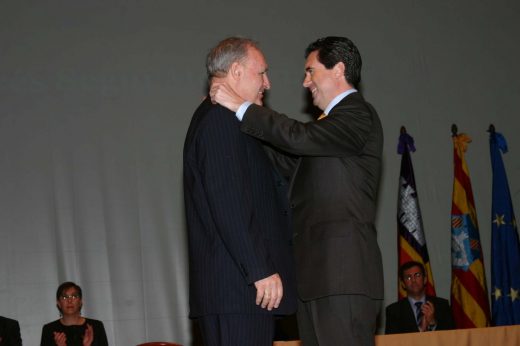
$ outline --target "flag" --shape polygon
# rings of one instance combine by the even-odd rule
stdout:
[[[415,152],[414,141],[412,137],[408,135],[403,127],[399,138],[398,153],[402,155],[399,181],[398,196],[397,225],[398,223],[398,269],[403,264],[410,261],[416,261],[424,265],[427,282],[425,287],[425,291],[427,295],[435,296],[436,295],[423,226],[413,168],[411,159],[410,152]],[[398,276],[398,298],[400,299],[406,296],[406,292],[402,286]]]
[[[494,325],[507,325],[520,324],[520,246],[516,221],[514,214],[508,182],[501,154],[507,152],[507,144],[505,138],[491,127],[490,134],[490,151],[493,175],[492,208],[492,239],[491,256],[492,278],[492,321]]]
[[[490,326],[490,315],[482,253],[478,228],[478,224],[468,168],[464,156],[467,146],[471,139],[465,134],[453,134],[454,150],[454,179],[451,218],[451,229],[452,237],[451,241],[452,265],[451,300],[452,312],[457,328],[469,328]]]

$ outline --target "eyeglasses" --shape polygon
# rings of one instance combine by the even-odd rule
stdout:
[[[77,294],[72,294],[74,295],[61,295],[60,298],[62,300],[67,300],[71,299],[72,300],[76,300],[81,298],[81,296]]]
[[[416,273],[405,276],[405,281],[411,281],[413,279],[419,279],[423,277],[423,273],[419,272],[416,272]]]

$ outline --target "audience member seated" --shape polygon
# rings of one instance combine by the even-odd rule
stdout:
[[[0,316],[0,346],[21,346],[22,342],[20,333],[20,329],[18,321],[8,318]]]
[[[451,314],[451,310],[448,301],[442,298],[425,295],[425,287],[427,280],[425,273],[424,267],[420,262],[410,261],[402,265],[399,270],[399,275],[401,283],[408,296],[390,305],[386,309],[386,323],[385,334],[391,334],[454,329],[455,325]]]
[[[41,340],[41,346],[108,346],[108,343],[103,323],[101,321],[83,317],[81,316],[82,300],[82,291],[80,287],[72,282],[65,282],[59,286],[56,293],[57,306],[62,318],[43,326]]]

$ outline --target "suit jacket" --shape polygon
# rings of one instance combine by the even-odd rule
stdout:
[[[4,317],[0,316],[0,346],[21,346],[22,342],[20,333],[20,329],[18,321]]]
[[[294,223],[294,240],[298,292],[303,301],[331,295],[348,294],[359,294],[378,299],[383,299],[383,277],[381,256],[374,224],[376,212],[377,193],[380,177],[383,136],[381,124],[375,109],[363,99],[360,93],[356,92],[345,97],[329,112],[329,116],[321,120],[303,123],[263,107],[251,105],[243,116],[241,129],[246,133],[265,141],[286,152],[300,157],[293,171],[290,188],[290,199]],[[281,168],[292,168],[285,158],[277,161]]]
[[[274,169],[258,141],[240,132],[240,124],[232,112],[218,105],[213,105],[208,97],[194,113],[184,145],[184,187],[185,207],[188,230],[190,281],[190,317],[196,317],[208,314],[237,313],[286,314],[293,313],[296,308],[296,295],[294,265],[291,240],[290,219],[286,194],[288,186]],[[270,312],[255,305],[256,291],[254,282],[267,277],[278,272],[283,282],[284,295],[280,307]]]
[[[415,317],[414,312],[407,298],[404,298],[390,305],[386,309],[386,321],[385,334],[407,333],[414,332],[419,332]],[[447,300],[439,297],[427,296],[426,300],[432,302],[435,308],[435,316],[437,325],[435,330],[445,330],[454,329],[455,325],[449,304]]]

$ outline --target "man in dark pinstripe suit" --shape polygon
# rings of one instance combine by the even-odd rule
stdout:
[[[190,316],[199,320],[205,345],[246,346],[264,346],[272,344],[274,329],[274,314],[292,314],[296,308],[296,300],[289,211],[287,199],[287,185],[274,169],[258,141],[240,131],[240,123],[228,109],[214,104],[207,97],[194,113],[187,135],[184,147],[184,187],[186,218],[188,227],[190,278]],[[265,59],[254,41],[241,38],[230,38],[220,42],[207,56],[207,70],[209,78],[224,78],[233,90],[247,100],[262,105],[263,91],[270,88]]]

